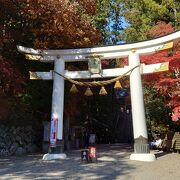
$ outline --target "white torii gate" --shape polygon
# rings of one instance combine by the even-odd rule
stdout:
[[[142,73],[150,73],[168,70],[168,63],[161,63],[149,65],[144,65],[140,67],[140,61],[139,56],[143,54],[148,54],[156,52],[156,51],[170,48],[174,45],[172,41],[180,38],[180,31],[158,38],[146,41],[128,44],[117,45],[88,48],[72,49],[52,50],[36,50],[29,48],[18,46],[18,50],[23,53],[29,56],[33,59],[39,60],[43,62],[50,62],[54,61],[54,71],[58,73],[46,72],[31,72],[31,79],[37,78],[42,79],[53,79],[52,111],[51,116],[52,119],[57,119],[58,123],[57,132],[57,146],[54,152],[46,154],[42,158],[46,160],[51,159],[65,159],[67,154],[64,154],[62,145],[63,137],[63,122],[64,100],[64,81],[63,77],[58,75],[57,73],[72,79],[95,78],[115,77],[123,74],[129,70],[134,68],[129,74],[130,78],[130,82],[131,104],[132,110],[133,130],[135,142],[134,147],[134,153],[130,157],[131,160],[148,161],[152,161],[156,160],[154,154],[150,154],[149,147],[147,140],[147,129],[146,125],[145,114],[141,76]],[[80,61],[87,61],[89,57],[95,55],[99,56],[104,58],[102,59],[108,59],[124,57],[128,57],[128,66],[124,68],[120,68],[110,69],[103,70],[101,76],[96,74],[90,77],[88,71],[65,71],[65,62]]]

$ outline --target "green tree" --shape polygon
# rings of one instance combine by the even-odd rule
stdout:
[[[120,37],[121,38],[120,34],[123,28],[123,18],[120,13],[121,7],[121,0],[110,0],[112,1],[106,0],[97,0],[96,3],[96,13],[94,17],[92,19],[93,24],[101,31],[103,38],[103,44],[116,44],[120,42],[121,41]]]
[[[163,21],[167,23],[171,22],[173,26],[175,29],[179,29],[180,25],[180,14],[179,7],[180,9],[180,4],[179,0],[122,0],[122,7],[121,12],[122,16],[124,16],[129,25],[123,32],[122,35],[122,39],[123,39],[127,42],[145,40],[148,38],[147,33],[147,31],[157,24],[158,21]]]

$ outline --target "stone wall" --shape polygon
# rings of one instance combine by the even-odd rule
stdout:
[[[19,155],[36,152],[38,149],[36,145],[35,144],[35,132],[32,127],[33,126],[20,127],[10,126],[0,125],[0,156]]]

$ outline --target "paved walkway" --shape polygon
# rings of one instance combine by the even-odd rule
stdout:
[[[112,145],[105,145],[97,146],[98,156],[98,163],[82,163],[80,159],[80,150],[73,151],[67,152],[68,156],[66,160],[62,160],[42,161],[42,154],[30,155],[15,157],[16,156],[8,157],[0,157],[0,180],[10,180],[33,179],[44,180],[42,179],[56,180],[60,179],[65,180],[90,180],[94,179],[111,180],[171,180],[180,180],[180,154],[176,153],[171,153],[167,154],[162,152],[151,152],[156,154],[158,160],[154,162],[145,162],[133,161],[129,160],[129,157],[132,152],[132,148],[128,145],[122,144],[116,144]]]

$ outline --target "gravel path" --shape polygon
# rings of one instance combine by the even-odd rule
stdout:
[[[32,179],[36,179],[40,180],[47,179],[52,180],[56,179],[69,180],[89,180],[93,179],[112,180],[176,180],[180,180],[180,154],[176,153],[169,153],[157,152],[153,151],[152,153],[155,153],[157,157],[157,161],[153,162],[147,162],[133,161],[129,160],[129,157],[132,152],[132,148],[128,145],[124,144],[117,144],[113,145],[105,145],[97,146],[98,158],[98,162],[94,163],[82,163],[80,159],[80,150],[66,152],[67,156],[68,156],[66,160],[62,160],[42,161],[42,154],[19,156],[6,157],[0,158],[0,180],[11,180]]]

